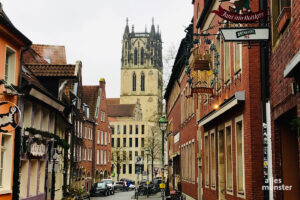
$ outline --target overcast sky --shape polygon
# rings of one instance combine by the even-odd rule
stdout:
[[[163,47],[163,52],[174,44],[177,49],[181,39],[185,36],[184,30],[191,21],[193,13],[192,0],[0,0],[3,5],[4,10],[14,25],[35,44],[65,45],[66,49],[66,55],[68,64],[74,64],[77,60],[81,60],[83,64],[83,84],[88,85],[98,84],[99,79],[103,76],[106,80],[107,90],[107,97],[119,97],[120,91],[121,42],[126,22],[126,17],[129,18],[130,31],[133,23],[135,27],[135,32],[140,32],[144,31],[146,25],[149,32],[152,22],[153,16],[155,25],[159,24],[162,33]]]

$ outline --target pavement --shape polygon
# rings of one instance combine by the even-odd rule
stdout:
[[[147,195],[143,196],[138,196],[138,200],[143,200],[141,199],[145,200],[143,199],[156,200],[161,200],[161,193],[159,192],[153,195],[149,195],[149,197],[145,196]],[[133,195],[132,198],[133,199],[135,199]]]
[[[92,197],[89,199],[94,200],[128,200],[135,199],[134,192],[135,191],[124,191],[126,192],[120,191],[116,191],[114,195],[106,196],[108,197],[103,196],[99,197]],[[151,195],[147,198],[147,196],[140,196],[139,195],[138,200],[147,200],[145,199],[152,200],[161,200],[161,194],[159,191],[157,194]]]

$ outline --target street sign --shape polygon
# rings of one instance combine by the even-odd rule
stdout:
[[[161,183],[160,186],[161,189],[165,189],[165,184],[163,183]]]
[[[148,181],[145,183],[148,185],[151,183]]]
[[[253,41],[264,41],[269,40],[269,28],[259,27],[245,27],[241,28],[220,28],[220,32],[226,43],[228,41],[234,42]]]

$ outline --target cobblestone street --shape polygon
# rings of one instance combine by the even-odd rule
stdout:
[[[114,194],[116,195],[112,195],[105,197],[104,196],[98,197],[91,197],[91,200],[129,200],[134,198],[134,191],[125,192],[119,191]],[[142,199],[157,200],[161,199],[160,195],[161,193],[159,192],[158,194],[152,195],[147,198],[147,196],[139,196],[138,199]]]

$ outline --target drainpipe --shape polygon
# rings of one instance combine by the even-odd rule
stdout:
[[[264,190],[264,200],[273,200],[273,187],[272,164],[272,151],[271,144],[272,146],[271,139],[271,113],[270,109],[269,78],[269,61],[270,49],[269,42],[265,42],[260,44],[260,56],[261,78],[261,92],[262,122],[263,138],[262,136],[263,142],[263,162],[264,185],[262,186],[267,186],[268,190]],[[260,0],[259,3],[259,10],[268,10],[268,1]],[[260,25],[270,27],[270,20],[271,19],[267,18],[260,21]]]

